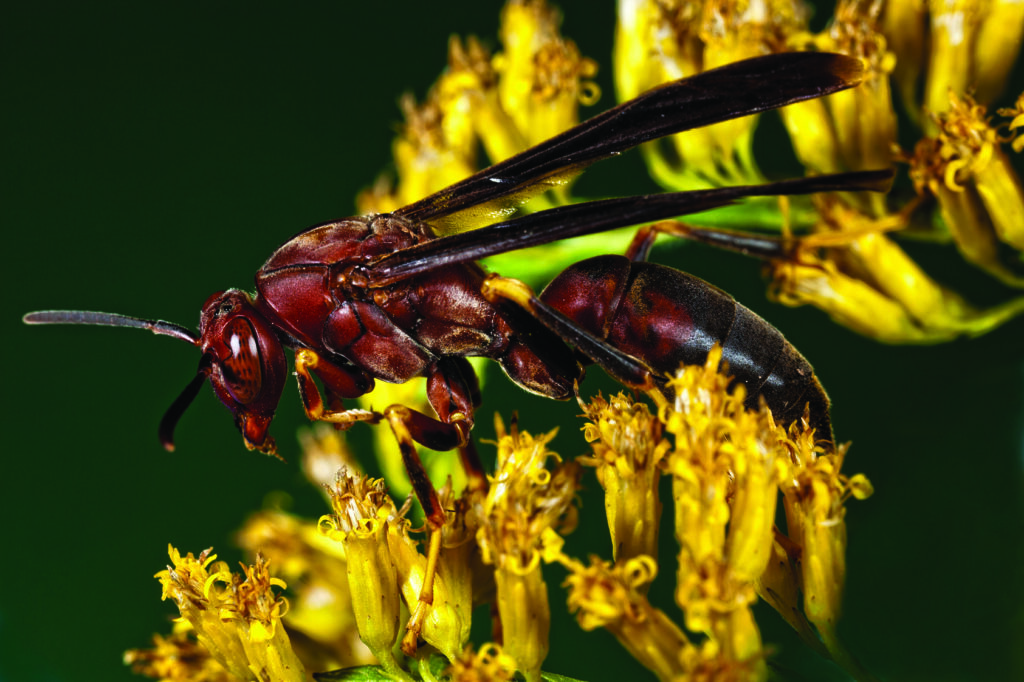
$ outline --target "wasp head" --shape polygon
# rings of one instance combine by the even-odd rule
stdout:
[[[231,412],[248,448],[275,455],[275,443],[267,433],[287,378],[286,361],[282,346],[272,327],[254,307],[247,292],[233,289],[212,295],[204,305],[201,313],[199,346],[203,354],[196,380],[201,386],[202,378],[208,378],[217,396]],[[165,416],[161,429],[161,437],[166,447],[170,445],[174,424],[180,414],[176,402]],[[195,392],[190,385],[178,400],[187,399],[181,410],[191,401],[189,391]]]

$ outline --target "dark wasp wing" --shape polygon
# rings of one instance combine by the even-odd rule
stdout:
[[[640,144],[664,136],[822,96],[857,85],[863,70],[858,59],[836,54],[801,52],[768,55],[734,63],[654,88],[510,158],[489,167],[434,194],[393,212],[411,221],[429,223],[443,230],[446,219],[458,220],[456,214],[467,214],[471,223],[480,223],[482,218],[500,219],[532,195],[561,183],[594,162],[625,151]]]
[[[436,239],[397,252],[367,266],[371,287],[381,287],[452,264],[475,260],[497,254],[560,240],[717,208],[746,197],[761,196],[795,195],[834,191],[885,191],[891,183],[893,171],[886,169],[800,178],[759,185],[738,186],[607,199],[563,206],[493,224],[477,230]],[[753,242],[778,242],[770,238],[751,235],[749,252],[771,251],[772,246]]]

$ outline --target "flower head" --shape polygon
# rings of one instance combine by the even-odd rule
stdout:
[[[825,98],[808,100],[783,108],[780,113],[789,131],[797,156],[811,172],[818,173],[884,168],[891,164],[896,136],[896,115],[892,105],[889,79],[896,61],[879,26],[879,4],[869,4],[860,0],[845,0],[837,5],[835,16],[830,26],[820,34],[791,39],[802,47],[859,57],[864,67],[862,81],[857,87],[835,93]],[[884,195],[872,194],[862,199],[873,204],[872,212],[877,215],[884,213]]]
[[[591,420],[584,429],[585,438],[592,443],[593,456],[579,459],[582,464],[596,467],[598,479],[605,492],[605,509],[612,541],[613,557],[618,561],[642,555],[657,558],[657,543],[661,506],[658,491],[658,484],[662,474],[659,464],[669,446],[661,437],[662,425],[643,403],[636,403],[621,393],[608,400],[596,396],[586,407],[586,416]]]
[[[192,626],[198,640],[223,667],[240,679],[305,680],[305,669],[294,653],[281,619],[287,608],[287,602],[272,591],[275,587],[284,589],[284,582],[270,576],[266,560],[260,555],[254,565],[242,566],[244,578],[231,572],[224,562],[218,562],[210,550],[203,551],[198,558],[189,553],[185,558],[173,547],[168,547],[172,565],[156,575],[163,587],[163,598],[175,601],[183,618]]]
[[[947,228],[965,258],[1011,286],[1024,287],[1024,227],[1020,218],[1024,213],[1024,191],[1001,145],[1004,141],[989,119],[986,108],[967,95],[959,96],[951,92],[947,94],[948,110],[934,117],[939,133],[934,137],[923,138],[918,144],[911,160],[911,176],[919,192],[928,192],[937,199]],[[1006,244],[1017,252],[1008,262],[1001,253]]]
[[[570,611],[575,613],[580,626],[586,631],[602,627],[608,629],[635,658],[663,680],[676,679],[690,672],[684,662],[687,651],[695,649],[680,628],[673,623],[665,613],[651,605],[646,596],[648,584],[656,577],[657,563],[650,556],[639,556],[612,564],[591,556],[589,567],[571,559],[563,562],[570,571],[565,583],[569,591],[568,604]]]
[[[133,672],[169,682],[234,682],[237,678],[229,673],[219,662],[212,657],[208,649],[199,643],[187,622],[177,621],[173,631],[169,636],[153,635],[153,646],[149,649],[135,649],[127,651],[124,656],[124,663],[131,666]]]
[[[475,653],[471,648],[467,648],[453,663],[448,671],[451,677],[452,682],[509,682],[515,678],[516,663],[511,657],[504,653],[501,646],[493,643],[483,644]]]
[[[931,46],[923,105],[926,110],[935,114],[946,111],[950,107],[949,92],[959,95],[974,91],[982,103],[989,103],[1001,92],[1019,50],[1024,32],[1024,6],[1014,0],[928,0]]]
[[[508,113],[527,145],[531,146],[556,135],[578,122],[578,103],[593,103],[599,95],[597,87],[590,79],[596,74],[597,66],[593,60],[582,57],[574,43],[559,34],[560,14],[545,2],[533,0],[515,0],[506,4],[502,12],[500,35],[503,51],[494,58],[494,69],[499,75],[497,90],[502,109]]]
[[[562,545],[557,532],[568,533],[575,525],[575,513],[571,505],[578,487],[579,467],[575,462],[561,463],[553,470],[546,469],[547,460],[558,458],[545,447],[555,433],[535,437],[519,429],[514,421],[508,433],[498,421],[499,436],[496,472],[490,479],[490,486],[482,506],[481,525],[476,535],[484,562],[493,566],[497,595],[497,605],[504,635],[503,648],[529,680],[538,680],[541,665],[548,652],[550,613],[546,586],[541,571],[541,560],[556,557]]]
[[[388,495],[383,480],[354,475],[344,470],[338,473],[334,486],[328,490],[334,513],[320,518],[319,529],[328,537],[341,543],[344,548],[349,592],[352,596],[352,609],[361,639],[390,674],[407,679],[392,652],[400,633],[399,623],[401,607],[398,573],[388,541],[394,527],[404,524]]]

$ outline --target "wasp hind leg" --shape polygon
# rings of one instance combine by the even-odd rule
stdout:
[[[484,281],[483,294],[490,300],[507,299],[518,305],[565,342],[571,345],[591,361],[602,367],[619,382],[635,390],[641,391],[650,396],[657,406],[667,404],[667,399],[661,389],[665,382],[664,378],[639,359],[622,351],[583,327],[572,319],[543,301],[524,283],[519,280],[492,275]]]

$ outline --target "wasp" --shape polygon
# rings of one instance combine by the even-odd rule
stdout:
[[[576,395],[586,364],[597,364],[626,386],[664,400],[667,377],[682,364],[703,363],[714,343],[721,344],[730,373],[747,388],[751,405],[763,398],[779,422],[790,423],[806,413],[821,440],[833,441],[828,399],[810,364],[775,328],[721,290],[693,276],[646,260],[648,249],[659,232],[723,243],[736,250],[777,255],[787,250],[783,241],[687,230],[668,219],[729,204],[745,197],[886,189],[891,170],[855,172],[747,186],[634,196],[573,204],[504,219],[474,230],[439,237],[445,225],[467,214],[498,216],[595,162],[666,135],[819,97],[856,85],[862,69],[856,59],[827,53],[788,53],[750,59],[660,86],[428,197],[390,213],[353,217],[313,226],[281,244],[255,275],[255,294],[233,288],[211,295],[202,307],[198,332],[170,322],[86,311],[40,311],[23,317],[28,324],[85,324],[143,328],[193,344],[202,352],[197,373],[163,416],[158,432],[165,448],[173,449],[173,428],[206,381],[231,412],[247,448],[276,453],[269,429],[289,372],[285,349],[292,349],[301,402],[309,419],[348,427],[359,422],[387,422],[393,430],[430,531],[427,574],[402,647],[414,650],[420,624],[432,600],[432,579],[445,515],[414,446],[459,451],[472,485],[487,485],[470,436],[482,395],[468,356],[495,360],[513,382],[531,392],[562,401]],[[520,281],[487,273],[475,262],[484,257],[559,240],[644,223],[625,255],[603,255],[570,265],[538,295]],[[432,416],[400,403],[378,411],[344,407],[344,401],[369,393],[377,381],[401,383],[425,376]]]

